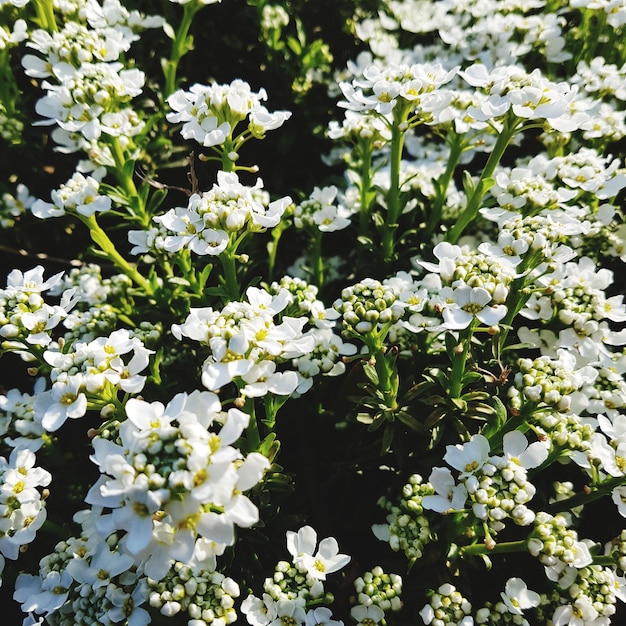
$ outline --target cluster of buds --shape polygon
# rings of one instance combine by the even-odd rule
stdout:
[[[504,519],[511,518],[517,525],[524,526],[531,524],[535,518],[534,513],[526,505],[534,496],[536,492],[534,485],[527,480],[527,472],[517,459],[495,456],[491,456],[488,461],[482,468],[480,473],[465,481],[465,485],[472,505],[472,509],[477,518],[487,522],[491,531],[496,533],[504,529]]]
[[[394,289],[374,279],[367,278],[354,285],[344,288],[341,293],[341,297],[334,302],[333,306],[341,315],[343,319],[343,333],[349,336],[361,336],[375,333],[384,327],[398,321],[403,316],[405,307],[400,301]]]
[[[506,254],[492,254],[491,248],[485,252],[466,249],[443,241],[432,250],[439,261],[438,265],[424,261],[418,261],[425,269],[439,274],[443,285],[455,288],[466,286],[472,288],[480,288],[486,290],[494,303],[499,304],[504,303],[507,297],[509,286],[515,277],[515,270],[514,265]]]
[[[553,359],[548,356],[540,356],[535,359],[523,358],[519,359],[519,369],[514,379],[514,387],[510,388],[509,395],[512,407],[519,409],[523,403],[520,393],[526,401],[535,404],[545,404],[562,413],[568,411],[571,405],[571,394],[576,391],[586,382],[593,382],[597,376],[597,369],[588,366],[581,368],[576,368],[576,356],[564,350],[558,350],[558,359]]]
[[[357,596],[358,604],[367,607],[374,605],[379,607],[383,612],[392,611],[397,611],[401,609],[402,605],[401,595],[402,591],[402,579],[400,575],[385,573],[381,566],[376,566],[370,571],[365,573],[354,581],[354,585]]]
[[[167,577],[159,581],[148,579],[149,597],[150,606],[159,609],[160,613],[167,617],[171,617],[180,613],[186,613],[191,626],[225,626],[234,622],[238,617],[234,605],[240,594],[239,586],[234,580],[216,571],[196,570],[181,562],[175,562],[169,571]]]
[[[318,287],[298,277],[284,276],[278,281],[273,281],[268,288],[268,292],[274,296],[278,296],[283,289],[287,290],[292,297],[291,301],[284,310],[278,314],[279,320],[283,315],[294,317],[307,317],[311,325],[319,328],[330,329],[335,327],[335,320],[339,317],[339,313],[331,307],[326,307],[324,303],[318,299]]]
[[[325,603],[331,603],[333,599],[331,594],[325,593],[322,581],[314,578],[304,569],[286,561],[279,561],[271,578],[266,578],[263,585],[264,592],[276,602],[286,600],[294,601],[303,605],[310,600],[318,600],[323,599]]]
[[[578,415],[569,413],[565,414],[554,413],[541,413],[536,418],[537,425],[543,429],[549,437],[553,446],[557,447],[561,447],[574,453],[575,459],[577,451],[586,456],[590,446],[591,439],[595,432],[592,424]]]
[[[386,518],[386,524],[377,524],[372,527],[374,533],[378,539],[388,542],[394,552],[402,551],[411,564],[422,557],[425,545],[433,538],[428,519],[424,514],[422,500],[425,495],[431,495],[435,492],[430,484],[423,484],[421,475],[413,474],[404,486],[400,500],[396,506],[390,500],[383,496],[378,504],[389,512]]]
[[[429,603],[424,606],[419,613],[423,621],[426,626],[444,626],[448,625],[453,626],[470,626],[474,623],[471,615],[472,609],[471,603],[450,583],[443,583],[436,591],[432,590],[428,591]]]
[[[609,623],[610,618],[616,613],[617,598],[624,602],[625,596],[615,571],[609,567],[591,564],[582,568],[567,572],[559,581],[560,588],[567,589],[567,597],[560,600],[562,605],[555,609],[553,619],[555,623],[576,623],[572,620],[582,619],[584,624],[601,623]]]
[[[542,564],[548,568],[556,568],[560,571],[567,566],[571,566],[575,568],[581,568],[590,564],[592,559],[586,542],[579,540],[577,532],[570,528],[568,517],[562,514],[552,515],[546,512],[537,512],[535,519],[535,526],[528,539],[528,549],[531,555],[539,559]]]

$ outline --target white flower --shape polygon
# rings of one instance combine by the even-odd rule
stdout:
[[[495,304],[488,306],[492,301],[492,297],[486,289],[479,287],[471,287],[463,284],[452,291],[453,301],[448,303],[443,310],[444,326],[451,330],[460,330],[468,327],[475,318],[488,326],[496,326],[507,313],[507,307],[501,304]]]
[[[276,602],[276,616],[269,626],[284,626],[285,624],[300,625],[304,624],[306,620],[306,614],[303,607],[297,602],[290,600],[280,600]]]
[[[469,442],[452,446],[450,445],[446,446],[446,453],[444,456],[444,460],[455,469],[459,471],[459,478],[465,478],[477,473],[489,459],[490,443],[483,435],[478,434],[472,436]]]
[[[352,607],[350,614],[353,619],[357,622],[357,626],[372,626],[373,624],[377,624],[383,620],[385,615],[384,611],[376,605],[373,604],[369,606],[359,605]]]
[[[449,468],[434,467],[428,480],[435,490],[436,495],[428,495],[423,497],[422,504],[424,508],[444,514],[451,510],[463,510],[468,495],[467,490],[464,484],[456,484]]]
[[[510,578],[505,585],[505,591],[501,593],[502,600],[512,614],[522,614],[523,610],[534,607],[539,605],[540,599],[539,594],[528,589],[525,582],[519,578]]]
[[[326,607],[319,607],[307,610],[305,626],[343,626],[343,622],[331,619],[332,617],[332,611]]]
[[[311,526],[305,526],[297,532],[287,531],[287,547],[293,558],[294,564],[301,566],[312,578],[324,580],[327,574],[337,571],[346,565],[350,560],[350,556],[339,553],[337,541],[332,537],[326,538],[320,541],[318,549],[315,553],[317,542],[317,533]]]

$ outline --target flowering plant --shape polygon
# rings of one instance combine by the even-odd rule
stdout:
[[[626,134],[626,5],[613,0],[460,1],[399,0],[271,3],[266,0],[0,0],[1,252],[12,267],[0,292],[0,354],[3,372],[0,412],[0,592],[15,624],[140,626],[154,624],[285,626],[407,624],[601,626],[617,622],[626,595],[626,310],[619,280],[626,257],[624,138]]]

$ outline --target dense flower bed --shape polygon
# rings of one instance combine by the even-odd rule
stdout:
[[[0,565],[2,606],[12,623],[67,626],[168,624],[277,626],[358,624],[603,626],[617,623],[626,594],[626,308],[623,299],[626,228],[623,222],[626,121],[626,4],[621,0],[343,0],[332,2],[241,0],[0,0],[0,250],[9,268],[0,296],[0,351],[3,373],[0,401]]]

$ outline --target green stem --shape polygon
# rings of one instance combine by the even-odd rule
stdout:
[[[225,250],[219,257],[224,273],[224,279],[228,301],[238,301],[240,298],[240,291],[237,276],[235,255],[233,251]]]
[[[491,179],[506,149],[519,129],[522,120],[511,113],[505,119],[502,131],[498,136],[496,143],[481,174],[480,178],[468,199],[467,206],[453,227],[448,232],[446,240],[451,243],[456,243],[469,223],[475,219],[481,206],[482,199],[491,185]]]
[[[427,221],[423,236],[424,240],[428,240],[440,223],[443,209],[447,195],[447,191],[459,161],[463,152],[463,135],[457,133],[452,130],[452,139],[450,142],[450,153],[445,172],[436,180],[436,195],[433,203],[431,207],[431,211]]]
[[[77,217],[88,227],[92,239],[106,255],[113,264],[145,291],[146,295],[153,295],[154,292],[152,286],[146,278],[139,273],[135,266],[131,265],[119,254],[114,245],[106,233],[97,222],[94,215],[84,216],[77,214]]]
[[[400,180],[401,160],[404,142],[405,134],[399,127],[399,123],[395,122],[391,129],[392,132],[390,154],[390,174],[389,189],[386,200],[387,206],[387,217],[383,229],[383,257],[386,263],[390,262],[394,259],[395,253],[395,234],[398,227],[398,219],[401,211],[400,200]]]
[[[178,67],[181,59],[191,49],[192,41],[189,35],[189,31],[196,13],[204,6],[195,0],[184,4],[184,11],[182,19],[172,44],[172,48],[170,59],[163,62],[163,71],[165,81],[163,95],[165,101],[176,89]]]
[[[246,439],[249,447],[248,452],[257,451],[261,444],[261,436],[259,430],[259,426],[257,422],[255,407],[253,398],[247,397],[243,408],[243,412],[249,414],[250,418],[248,426],[246,430]]]
[[[520,552],[527,552],[527,540],[519,540],[515,541],[498,543],[493,547],[489,548],[484,544],[477,543],[469,546],[465,546],[459,549],[459,556],[467,556],[489,554],[487,555]]]
[[[311,263],[312,281],[318,288],[322,287],[324,280],[324,264],[322,254],[322,232],[314,226],[314,232],[311,233],[310,247],[311,255]]]
[[[137,196],[138,194],[132,175],[131,176],[127,175],[125,165],[132,159],[128,159],[117,137],[112,137],[109,145],[115,164],[115,169],[118,181],[128,197]]]
[[[368,349],[374,360],[374,365],[378,378],[378,382],[377,389],[382,393],[385,405],[389,410],[393,411],[397,410],[398,406],[397,397],[399,384],[395,356],[386,351],[383,345],[384,339],[384,335],[378,337],[375,343],[369,342]]]
[[[471,341],[477,321],[475,318],[467,328],[460,335],[460,343],[461,349],[457,352],[453,352],[452,359],[452,369],[450,381],[450,399],[459,398],[463,389],[463,378],[471,345]]]
[[[597,485],[591,486],[584,491],[565,499],[557,501],[547,507],[547,511],[552,514],[573,509],[579,506],[585,505],[593,501],[601,498],[608,494],[615,488],[626,484],[626,477],[622,476],[610,478]]]
[[[361,148],[360,197],[359,226],[359,236],[368,236],[370,220],[370,208],[372,196],[372,192],[371,188],[372,182],[372,162],[373,146],[370,140],[363,140],[359,142]]]

